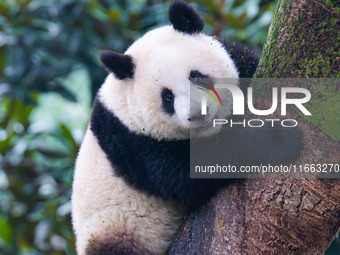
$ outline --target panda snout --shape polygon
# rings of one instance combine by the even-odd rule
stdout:
[[[189,118],[187,120],[190,122],[201,122],[205,120],[206,118],[206,116],[201,114],[201,111],[193,112],[191,110]],[[209,111],[209,107],[208,106],[206,112],[208,115]]]
[[[188,121],[191,122],[197,122],[205,120],[204,119],[204,117],[202,116],[196,116],[188,118]]]

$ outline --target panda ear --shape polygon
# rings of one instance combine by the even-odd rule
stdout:
[[[171,3],[168,14],[169,21],[173,24],[174,29],[179,31],[182,32],[190,34],[198,33],[202,31],[204,26],[204,22],[202,18],[195,10],[192,6],[182,1],[177,0]]]
[[[134,65],[132,57],[126,54],[120,54],[113,51],[103,51],[100,55],[100,59],[103,64],[107,70],[109,72],[113,72],[116,77],[117,78],[121,80],[127,78],[133,78],[134,74],[135,65]]]

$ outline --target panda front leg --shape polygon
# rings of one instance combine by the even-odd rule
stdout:
[[[73,224],[77,242],[77,251],[79,255],[110,254],[122,255],[161,254],[165,252],[170,243],[171,239],[176,232],[185,213],[183,209],[171,202],[166,202],[162,199],[136,190],[129,185],[120,177],[115,174],[115,171],[98,144],[96,139],[89,129],[86,134],[77,159],[73,185],[72,204],[72,214]]]

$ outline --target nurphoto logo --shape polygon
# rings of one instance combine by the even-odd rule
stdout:
[[[280,102],[280,116],[287,116],[287,105],[293,105],[298,109],[306,116],[310,116],[312,115],[308,109],[303,105],[311,100],[311,94],[308,89],[296,87],[273,87],[271,92],[272,96],[272,103],[270,109],[256,109],[254,106],[253,99],[254,95],[252,87],[247,87],[247,107],[252,114],[259,116],[267,116],[274,113],[278,109],[279,95],[279,88],[281,93]],[[223,83],[215,85],[215,88],[205,83],[200,82],[196,84],[197,88],[206,92],[212,99],[217,106],[216,101],[212,94],[208,89],[216,95],[220,102],[221,106],[223,106],[221,97],[220,96],[215,89],[226,89],[230,92],[232,99],[232,115],[245,115],[245,96],[239,86],[232,84],[227,84]],[[241,125],[251,127],[261,127],[266,123],[270,123],[272,127],[278,122],[280,123],[282,127],[294,127],[298,125],[297,121],[293,119],[282,119],[284,120],[276,119],[256,119],[244,120],[240,122],[236,122],[228,119],[213,119],[213,127],[220,125],[225,125],[229,123],[231,127],[234,125]],[[201,115],[207,115],[208,106],[207,105],[207,98],[204,93],[201,97]],[[294,94],[295,98],[291,98],[289,94]]]

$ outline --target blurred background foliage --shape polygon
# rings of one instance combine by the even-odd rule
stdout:
[[[168,23],[167,16],[169,1],[139,0],[9,0],[0,0],[0,254],[22,255],[55,254],[75,254],[74,243],[70,213],[71,206],[70,199],[74,163],[91,111],[92,99],[106,75],[98,59],[99,52],[105,49],[113,49],[122,53],[129,45],[148,30]],[[225,36],[238,41],[253,49],[259,53],[266,38],[268,29],[276,6],[276,0],[198,0],[192,3],[204,17],[206,23],[205,32],[212,35]],[[333,245],[327,254],[339,254],[339,246]]]

